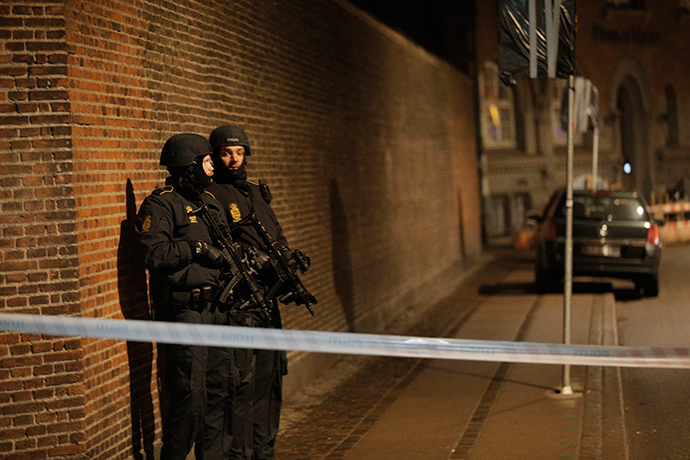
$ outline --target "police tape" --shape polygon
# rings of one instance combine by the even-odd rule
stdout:
[[[0,331],[43,334],[53,336],[75,336],[145,342],[240,348],[245,348],[344,354],[373,355],[393,357],[423,358],[543,364],[559,364],[601,366],[666,368],[690,368],[690,348],[621,347],[590,345],[571,345],[548,343],[477,340],[450,338],[438,338],[334,332],[274,329],[133,320],[120,320],[46,315],[0,314]]]

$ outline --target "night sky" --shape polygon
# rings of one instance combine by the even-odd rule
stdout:
[[[350,2],[373,16],[393,29],[403,34],[413,41],[464,71],[468,73],[474,54],[474,0],[457,0],[453,1],[437,0],[350,0]]]

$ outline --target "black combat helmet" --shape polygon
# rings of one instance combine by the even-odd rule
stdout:
[[[204,156],[212,154],[212,150],[208,141],[201,135],[189,133],[175,134],[167,140],[161,152],[160,164],[167,167],[169,169],[174,168],[178,168],[192,165],[197,157]]]
[[[249,141],[247,136],[243,129],[237,126],[231,125],[223,125],[213,130],[210,136],[209,140],[214,152],[217,152],[220,147],[228,145],[242,145],[245,149],[245,156],[251,155],[251,151]]]

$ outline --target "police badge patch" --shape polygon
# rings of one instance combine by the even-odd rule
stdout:
[[[242,219],[241,212],[237,204],[233,202],[233,203],[228,204],[230,214],[234,223],[238,222]]]
[[[148,233],[150,230],[152,219],[151,215],[147,215],[144,219],[142,224],[141,227],[141,232],[144,233]]]
[[[198,222],[197,217],[193,212],[193,208],[191,206],[187,206],[186,209],[190,222],[190,223],[195,224],[199,223]]]

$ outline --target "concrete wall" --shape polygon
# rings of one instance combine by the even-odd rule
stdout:
[[[303,281],[320,301],[314,318],[299,306],[282,308],[287,328],[386,333],[405,314],[421,311],[445,293],[454,277],[481,254],[472,80],[344,2],[329,0],[266,1],[106,0],[38,2],[9,0],[0,5],[0,199],[2,227],[0,269],[0,311],[42,314],[66,314],[117,319],[150,319],[145,272],[132,226],[133,217],[143,198],[162,182],[166,174],[158,165],[159,150],[170,135],[183,131],[206,135],[218,124],[232,123],[244,126],[251,139],[250,177],[271,184],[275,209],[293,248],[302,248],[314,261]],[[91,339],[47,337],[0,332],[0,454],[5,458],[127,458],[150,454],[161,427],[155,345]],[[336,358],[331,356],[292,353],[288,392]]]

